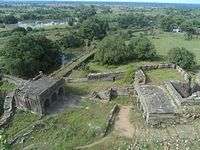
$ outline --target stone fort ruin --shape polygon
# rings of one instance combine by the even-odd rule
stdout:
[[[48,108],[52,105],[57,101],[62,100],[64,95],[64,83],[65,83],[64,79],[59,79],[59,80],[51,78],[47,76],[42,74],[42,72],[40,72],[40,74],[34,78],[23,83],[16,89],[14,98],[17,108],[24,110],[29,110],[34,113],[41,115],[47,114],[46,113]]]
[[[143,117],[144,117],[147,124],[154,125],[162,123],[168,123],[168,122],[172,123],[177,122],[180,118],[179,119],[179,114],[183,112],[179,111],[184,107],[192,106],[196,105],[200,105],[200,87],[198,83],[191,83],[191,77],[188,73],[178,66],[174,64],[154,64],[152,65],[147,65],[139,67],[135,74],[135,79],[134,86],[137,97],[137,102],[138,106],[143,113]],[[162,69],[164,68],[168,68],[177,70],[180,74],[183,77],[184,81],[164,81],[163,85],[155,85],[152,83],[148,83],[147,81],[147,77],[145,73],[145,71],[147,71],[155,69]]]

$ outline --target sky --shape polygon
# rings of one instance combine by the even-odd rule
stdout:
[[[200,4],[200,0],[40,0],[43,1],[101,1],[116,2],[125,2],[123,1],[128,2],[152,2],[167,3],[183,3],[196,4]],[[40,1],[38,0],[14,0],[17,1]],[[0,0],[1,1],[10,1],[8,0]]]
[[[200,0],[97,0],[100,1],[115,1],[113,2],[119,1],[117,2],[121,1],[134,2],[153,2],[168,3],[189,3],[200,4]],[[70,0],[73,1],[98,1],[96,0]],[[66,0],[64,1],[69,1],[67,0]]]

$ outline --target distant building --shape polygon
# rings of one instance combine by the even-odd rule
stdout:
[[[16,91],[15,97],[14,97],[16,104],[17,108],[25,110],[29,110],[34,113],[41,115],[47,114],[46,113],[48,108],[55,102],[63,99],[64,93],[64,83],[65,83],[64,79],[57,80],[44,75],[40,72],[40,75],[37,76],[31,80],[28,81],[22,84]]]
[[[178,28],[175,28],[171,31],[177,33],[182,32],[181,28],[179,26]]]

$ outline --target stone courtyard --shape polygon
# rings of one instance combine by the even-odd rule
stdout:
[[[179,122],[182,111],[181,112],[182,107],[192,106],[199,105],[200,103],[200,91],[199,84],[195,82],[192,83],[192,79],[190,75],[188,73],[178,66],[173,64],[159,64],[157,65],[150,65],[142,66],[136,71],[135,76],[134,88],[137,96],[137,102],[140,109],[143,112],[143,116],[147,124],[154,125],[162,123],[174,123]],[[145,73],[147,71],[157,69],[164,69],[162,68],[167,68],[176,70],[183,77],[184,81],[166,81],[161,85],[155,85],[152,83],[148,83],[147,80],[148,78]]]

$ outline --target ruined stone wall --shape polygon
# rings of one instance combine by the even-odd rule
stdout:
[[[90,80],[102,80],[109,81],[118,80],[122,78],[124,73],[125,72],[113,72],[105,73],[107,72],[103,73],[92,73],[88,74],[87,79]]]
[[[116,104],[112,109],[110,112],[110,113],[107,120],[106,127],[105,131],[104,132],[104,136],[103,134],[104,137],[108,134],[111,129],[111,128],[113,125],[116,117],[120,109],[118,105]]]
[[[182,96],[178,93],[176,89],[175,89],[170,81],[166,81],[168,82],[165,82],[165,85],[169,93],[173,98],[178,106],[180,106],[183,100]]]
[[[138,68],[138,73],[139,72],[142,72],[140,71],[139,70],[142,70],[144,74],[145,70],[146,71],[157,69],[163,69],[167,68],[172,69],[176,69],[181,75],[186,82],[190,82],[191,77],[190,76],[186,71],[177,65],[173,64],[168,64],[162,63],[164,64],[155,64],[145,65]]]
[[[20,86],[23,82],[27,82],[28,81],[20,78],[19,78],[9,75],[3,75],[3,80],[5,80],[9,82],[10,83],[12,83],[16,85],[16,86]]]
[[[190,88],[191,90],[190,85],[191,84],[182,82],[175,81],[171,81],[171,83],[176,90],[181,96],[183,98],[189,97],[191,93],[190,92]]]
[[[140,69],[135,72],[134,85],[142,84],[146,84],[146,80],[147,80],[146,76],[143,71],[144,70]]]
[[[13,114],[14,104],[14,97],[15,91],[13,92],[8,93],[5,99],[4,104],[4,112],[0,120],[0,127],[6,126],[8,123],[8,122]]]

